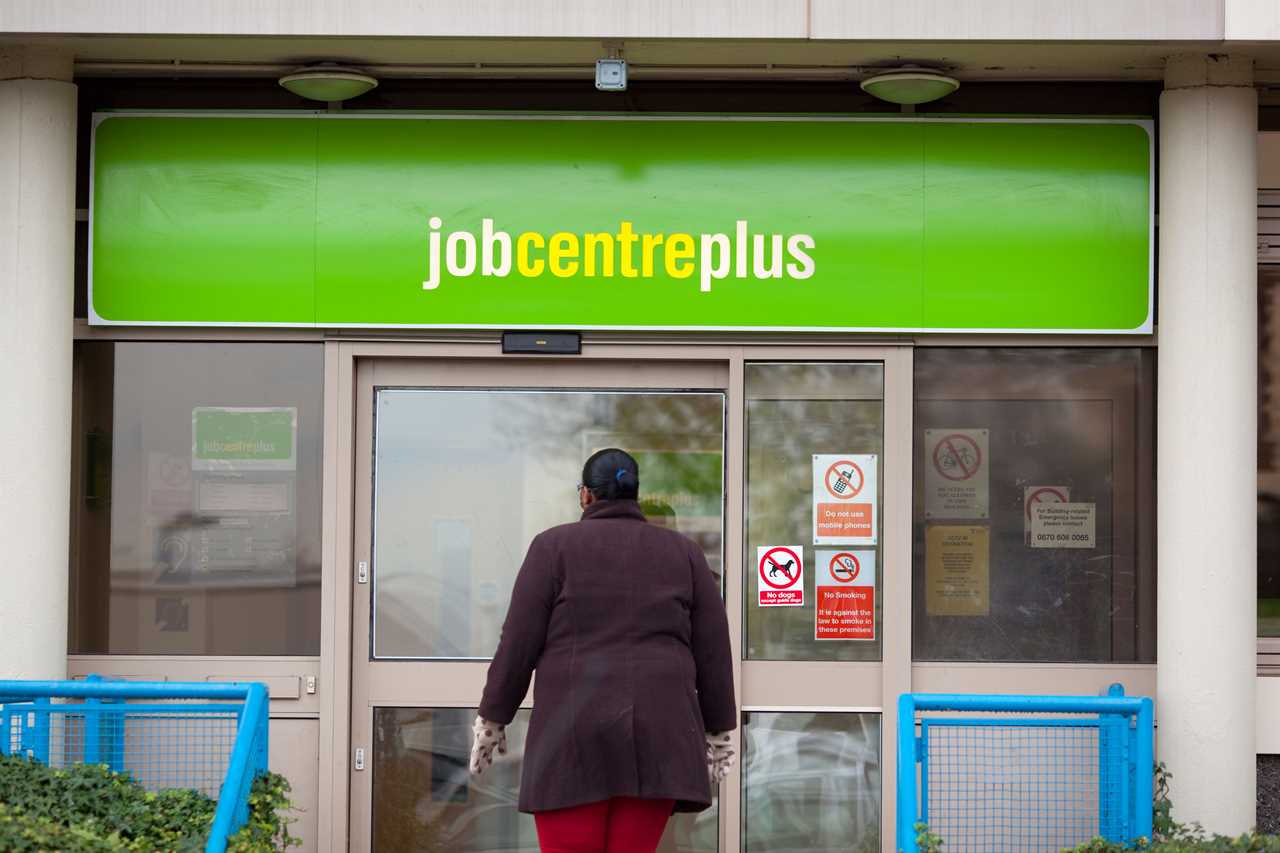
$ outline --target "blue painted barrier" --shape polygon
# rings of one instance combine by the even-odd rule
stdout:
[[[1121,686],[1114,684],[1106,697],[1064,696],[905,694],[899,698],[897,761],[897,850],[915,853],[918,822],[942,838],[948,853],[1059,850],[1099,837],[1129,845],[1151,836],[1153,784],[1153,707],[1150,698],[1124,696]]]
[[[228,838],[247,822],[250,791],[255,778],[268,769],[268,690],[260,683],[142,682],[106,681],[92,675],[84,681],[0,681],[0,755],[23,755],[53,766],[81,763],[107,764],[114,771],[126,772],[147,789],[193,788],[218,799],[206,853],[224,853]]]

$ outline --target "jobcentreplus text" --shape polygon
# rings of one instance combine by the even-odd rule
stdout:
[[[713,280],[755,278],[808,280],[814,273],[814,238],[806,234],[791,235],[751,233],[748,220],[737,220],[732,233],[668,233],[636,232],[633,221],[620,221],[617,232],[556,232],[549,235],[529,230],[515,235],[494,228],[494,219],[482,218],[479,237],[467,229],[444,233],[441,217],[429,218],[428,253],[428,274],[421,287],[435,291],[444,279],[442,272],[451,278],[483,277],[506,278],[514,271],[522,278],[537,278],[548,272],[557,278],[654,278],[656,268],[672,279],[686,279],[698,275],[701,291],[710,292]]]

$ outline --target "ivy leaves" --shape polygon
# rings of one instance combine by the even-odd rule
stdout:
[[[104,765],[78,765],[59,769],[17,757],[0,756],[0,850],[22,853],[53,850],[81,853],[198,853],[204,849],[217,801],[199,792],[182,788],[149,793],[126,774],[113,772]],[[264,774],[255,780],[250,797],[250,816],[247,824],[229,841],[228,850],[237,853],[262,853],[286,849],[299,843],[288,831],[289,783],[277,774]]]

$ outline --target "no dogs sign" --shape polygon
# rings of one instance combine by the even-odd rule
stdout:
[[[759,606],[804,606],[804,595],[802,546],[758,546],[758,576]]]

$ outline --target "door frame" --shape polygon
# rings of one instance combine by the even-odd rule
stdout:
[[[377,358],[359,360],[356,365],[356,446],[361,449],[356,458],[354,493],[355,507],[353,545],[357,561],[368,560],[367,584],[360,581],[357,573],[357,593],[353,596],[351,729],[354,749],[366,749],[366,770],[351,772],[350,847],[356,851],[367,851],[372,833],[374,714],[378,707],[474,708],[483,689],[489,660],[471,657],[424,659],[372,658],[371,626],[376,618],[371,601],[377,580],[374,484],[378,427],[375,411],[379,392],[386,389],[451,389],[469,391],[492,389],[495,393],[533,389],[563,390],[572,393],[587,389],[641,393],[704,393],[717,396],[720,407],[727,405],[727,363],[717,360],[642,363],[612,359],[556,359],[553,364],[520,365],[496,358],[464,360],[431,358],[407,360]],[[563,491],[566,508],[574,506],[567,484]],[[521,708],[531,708],[532,690],[521,702]],[[431,685],[431,697],[422,696],[419,685]]]
[[[353,770],[355,715],[370,713],[354,704],[355,634],[368,626],[356,626],[357,563],[370,557],[357,554],[357,520],[369,516],[357,506],[357,457],[368,452],[357,430],[361,364],[375,360],[491,361],[548,363],[621,362],[722,363],[728,366],[725,462],[724,576],[735,683],[741,711],[875,712],[881,714],[881,850],[892,852],[896,785],[893,756],[896,739],[895,702],[882,700],[910,689],[912,344],[763,345],[584,342],[580,356],[503,356],[497,343],[344,341],[326,341],[326,385],[325,422],[324,519],[329,532],[323,558],[333,566],[324,593],[321,676],[332,688],[323,697],[330,713],[321,713],[320,803],[330,805],[320,824],[321,850],[365,849],[355,830],[367,835],[370,815],[355,813],[369,799],[356,800],[355,773],[370,773],[372,756],[366,753],[366,771]],[[751,669],[841,668],[842,674],[865,673],[867,685],[841,703],[755,705],[744,700],[742,646],[744,592],[745,364],[759,361],[870,361],[884,364],[884,469],[883,488],[882,663],[747,662]],[[737,792],[720,802],[720,850],[740,850],[742,822],[742,764],[737,762],[721,790]]]

